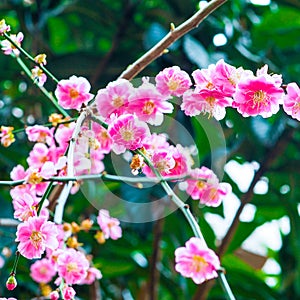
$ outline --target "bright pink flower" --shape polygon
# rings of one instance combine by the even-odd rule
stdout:
[[[287,93],[284,98],[283,101],[283,108],[286,113],[299,121],[300,121],[300,89],[298,85],[294,82],[288,84],[286,89]]]
[[[122,79],[117,80],[109,83],[105,89],[100,89],[96,96],[96,103],[99,114],[105,118],[109,118],[111,114],[115,114],[115,115],[119,116],[125,113],[127,109],[128,101],[129,96],[133,94],[134,90],[133,86],[128,80]]]
[[[119,227],[120,221],[116,218],[110,217],[110,215],[108,211],[104,209],[100,209],[99,212],[97,219],[98,225],[99,223],[100,228],[103,232],[106,239],[110,238],[114,240],[119,239],[122,235],[122,230],[120,226]]]
[[[227,183],[220,183],[219,180],[213,171],[204,166],[202,167],[191,170],[189,174],[191,178],[186,180],[187,187],[186,188],[186,193],[190,195],[194,200],[200,200],[200,203],[209,206],[215,207],[220,205],[223,198],[225,196],[231,191],[231,186]]]
[[[190,155],[182,146],[178,144],[175,148],[173,145],[169,147],[169,150],[172,154],[172,156],[175,161],[175,165],[171,170],[170,168],[169,172],[168,176],[174,176],[176,177],[186,175],[190,169],[191,159]]]
[[[25,171],[24,167],[22,165],[18,165],[16,166],[12,169],[12,170],[10,174],[11,179],[15,181],[17,180],[21,180],[26,179],[24,178],[28,175],[27,174]]]
[[[172,155],[173,153],[169,151],[166,149],[164,150],[161,149],[154,151],[152,155],[151,156],[151,161],[154,167],[161,175],[165,176],[169,174],[170,174],[170,170],[175,167],[175,161]],[[143,166],[143,171],[146,176],[150,176],[151,177],[155,176],[152,171],[151,168],[147,165]]]
[[[71,139],[75,126],[75,122],[72,122],[67,125],[63,124],[59,125],[59,126],[56,131],[55,135],[55,139],[58,143],[61,149],[62,148],[64,150],[68,147],[70,139]]]
[[[31,151],[30,150],[29,156],[27,159],[28,165],[33,168],[37,168],[37,169],[43,166],[43,164],[47,161],[49,161],[49,149],[45,144],[41,143],[36,143]]]
[[[273,78],[267,74],[262,74],[257,77],[253,76],[243,78],[237,85],[237,89],[233,97],[234,99],[232,106],[237,108],[238,112],[240,112],[244,117],[251,116],[261,115],[263,117],[269,117],[273,114],[277,113],[284,94],[282,88],[278,87],[278,81]]]
[[[35,125],[33,126],[29,126],[26,128],[26,132],[29,141],[41,143],[47,143],[49,146],[53,144],[53,134],[54,128],[52,129],[50,129],[47,127],[39,125]]]
[[[268,80],[272,81],[276,87],[281,87],[282,83],[282,75],[276,74],[268,74],[268,65],[266,64],[261,68],[257,70],[256,75],[257,77],[262,76],[264,76],[268,78]]]
[[[192,74],[192,76],[195,82],[196,89],[199,90],[216,90],[216,87],[213,80],[215,72],[215,68],[216,66],[214,64],[210,64],[207,69],[203,69],[199,70],[200,69],[195,70]]]
[[[177,66],[173,66],[173,67],[166,68],[160,72],[159,72],[155,78],[156,83],[156,87],[159,92],[164,95],[168,95],[181,96],[184,92],[188,90],[192,84],[191,80],[188,74]]]
[[[183,101],[181,105],[181,108],[187,116],[195,116],[201,113],[205,114],[207,113],[211,116],[218,120],[224,119],[226,112],[224,107],[229,106],[231,101],[221,92],[216,90],[209,90],[205,89],[197,92],[190,90],[183,94]]]
[[[70,300],[74,299],[74,297],[76,293],[75,291],[72,287],[65,285],[62,291],[63,295],[63,299],[66,300]]]
[[[50,300],[59,300],[59,295],[58,291],[52,291],[49,296],[50,296]]]
[[[216,88],[223,92],[225,96],[232,97],[235,91],[236,87],[237,84],[242,77],[243,76],[247,74],[248,75],[252,73],[251,71],[246,71],[242,68],[241,67],[237,69],[237,68],[226,63],[225,63],[223,59],[222,59],[217,62],[215,69],[212,76],[213,76],[212,81]]]
[[[0,43],[4,52],[4,54],[9,55],[12,53],[14,53],[15,56],[19,56],[20,52],[16,47],[7,40],[4,40],[0,42]],[[21,42],[23,41],[24,36],[22,32],[20,32],[16,35],[14,34],[10,34],[10,38],[19,46],[21,46]]]
[[[207,280],[209,280],[218,276],[217,271],[220,267],[220,262],[218,257],[212,250],[208,248],[200,238],[193,237],[188,241],[186,242],[185,247],[181,247],[176,249],[175,254],[175,262],[176,260],[175,270],[185,277],[190,278],[197,284],[200,284]]]
[[[29,217],[28,220],[18,225],[16,234],[17,236],[16,241],[19,242],[18,249],[21,254],[25,257],[29,259],[36,258],[40,258],[44,252],[47,247],[53,250],[58,247],[57,235],[58,233],[55,224],[52,222],[48,221],[43,217]]]
[[[96,279],[100,279],[102,278],[102,274],[99,270],[94,267],[90,267],[87,272],[87,276],[86,277],[81,283],[81,284],[85,284],[89,285],[93,283]]]
[[[136,114],[139,120],[146,122],[152,125],[160,125],[163,121],[163,113],[170,113],[173,111],[173,107],[172,103],[168,102],[169,96],[165,96],[159,93],[154,85],[150,83],[145,79],[142,85],[137,88],[133,94],[129,97],[128,111],[133,114]]]
[[[129,114],[125,114],[115,119],[110,123],[108,128],[108,132],[111,137],[113,141],[113,149],[116,154],[124,153],[126,149],[131,150],[135,150],[143,146],[143,141],[146,137],[150,135],[149,129],[146,123],[139,121],[137,117],[133,115]]]
[[[37,198],[33,198],[32,195],[28,194],[29,193],[25,193],[23,194],[22,194],[18,197],[13,198],[13,199],[12,203],[15,211],[14,212],[14,217],[20,220],[20,221],[24,221],[28,220],[29,217],[37,216],[37,212],[36,207],[39,201],[39,199]]]
[[[15,289],[17,285],[17,281],[16,280],[15,275],[10,275],[6,283],[6,288],[9,290],[13,290]]]
[[[55,92],[55,96],[57,97],[59,105],[66,109],[73,109],[80,110],[82,104],[86,104],[93,98],[93,94],[89,93],[91,86],[87,79],[83,77],[78,77],[74,75],[68,79],[64,80],[60,80],[57,85]]]
[[[89,266],[89,262],[83,253],[70,248],[65,250],[58,256],[57,261],[57,265],[58,275],[63,278],[66,284],[78,284],[86,277]]]
[[[56,273],[55,266],[51,260],[44,258],[42,259],[37,261],[31,265],[30,270],[30,275],[32,279],[38,283],[46,283],[50,282],[55,275]]]
[[[95,122],[93,122],[92,127],[93,132],[95,133],[95,137],[99,143],[99,151],[100,151],[105,154],[109,153],[111,151],[113,142],[107,130],[103,127]]]

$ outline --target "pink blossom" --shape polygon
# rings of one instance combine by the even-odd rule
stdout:
[[[9,55],[13,53],[14,53],[15,56],[19,56],[20,52],[14,45],[7,40],[4,40],[0,42],[0,43],[4,52],[4,54]],[[21,46],[21,42],[23,41],[24,36],[22,32],[20,32],[16,35],[14,34],[10,34],[9,37],[19,46]]]
[[[284,94],[282,88],[278,87],[278,81],[273,78],[267,74],[262,74],[257,77],[253,76],[243,78],[237,85],[237,89],[233,97],[234,99],[232,106],[237,108],[238,112],[240,112],[244,117],[251,116],[261,115],[263,117],[269,117],[273,114],[277,113]]]
[[[47,76],[40,67],[36,66],[32,69],[31,70],[31,76],[35,83],[37,83],[37,85],[42,87],[45,83],[47,79]]]
[[[29,156],[27,159],[28,165],[33,168],[38,168],[42,167],[45,162],[48,161],[49,161],[49,157],[48,152],[49,154],[49,149],[45,144],[41,143],[36,143],[31,151],[30,150]]]
[[[59,276],[64,279],[65,283],[70,284],[79,284],[87,275],[87,271],[89,267],[89,262],[83,253],[70,248],[65,250],[58,256],[57,261],[57,268]]]
[[[175,167],[175,161],[172,155],[173,153],[169,151],[167,150],[169,149],[163,150],[162,149],[154,151],[151,157],[151,161],[154,167],[161,175],[165,176],[169,174],[171,169]],[[143,171],[146,176],[155,176],[152,171],[151,168],[147,165],[143,166]]]
[[[185,243],[185,247],[180,247],[176,249],[175,254],[175,262],[176,260],[175,270],[185,277],[190,278],[197,284],[200,284],[207,280],[209,280],[218,276],[217,271],[220,267],[220,262],[218,257],[212,250],[208,248],[200,238],[193,237]]]
[[[162,134],[160,134],[152,133],[151,135],[146,137],[143,142],[143,147],[150,152],[154,151],[158,149],[165,149],[169,147],[170,146],[168,142],[167,143],[167,139],[166,135]]]
[[[82,104],[86,104],[93,98],[93,94],[89,93],[91,86],[87,79],[83,77],[78,77],[74,75],[69,78],[70,79],[60,80],[58,83],[55,92],[55,96],[57,97],[59,105],[66,109],[73,109],[80,110]]]
[[[33,196],[27,193],[23,193],[25,194],[22,194],[18,197],[14,197],[12,202],[15,211],[14,212],[14,217],[20,220],[20,221],[24,221],[28,220],[29,217],[37,216],[37,212],[36,207],[39,201],[39,199],[31,197]]]
[[[149,129],[146,123],[139,121],[137,117],[133,115],[129,114],[125,114],[120,116],[121,117],[116,118],[110,123],[108,128],[108,132],[111,137],[113,141],[113,149],[116,154],[124,153],[126,149],[131,150],[135,150],[143,146],[143,141],[146,137],[150,135]]]
[[[29,126],[26,128],[26,132],[29,141],[41,143],[47,143],[49,146],[53,144],[53,134],[54,128],[50,129],[47,127],[39,125],[35,125],[33,126]]]
[[[185,91],[189,89],[192,84],[191,80],[188,74],[177,66],[172,66],[174,67],[166,68],[160,72],[159,72],[155,78],[156,83],[156,87],[159,92],[164,95],[168,95],[181,96]]]
[[[186,192],[195,200],[200,200],[200,203],[209,206],[215,207],[220,205],[222,200],[231,190],[231,186],[227,183],[220,183],[219,180],[213,171],[204,166],[202,167],[191,170],[189,174],[191,178],[186,180],[187,187],[186,188]]]
[[[192,74],[192,76],[195,82],[195,85],[198,91],[201,90],[216,90],[216,87],[213,79],[214,77],[215,71],[215,67],[217,67],[213,64],[210,64],[207,69],[203,69],[199,70],[200,69],[195,70]]]
[[[287,93],[284,97],[283,102],[283,108],[286,113],[299,121],[300,121],[300,89],[298,85],[294,82],[288,84],[286,89]]]
[[[45,258],[42,259],[37,261],[31,265],[30,270],[30,275],[32,279],[38,283],[46,283],[50,282],[55,275],[56,274],[55,265],[49,259]]]
[[[58,291],[52,291],[49,296],[50,298],[50,300],[59,300],[59,295]]]
[[[119,239],[122,235],[122,230],[120,226],[119,227],[120,221],[116,218],[110,217],[109,211],[105,210],[106,209],[101,209],[98,214],[97,221],[100,227],[104,234],[105,239],[106,239],[110,238],[114,240]]]
[[[85,284],[89,285],[93,283],[96,279],[100,279],[102,278],[102,274],[98,269],[94,267],[90,267],[87,272],[87,275],[81,283],[81,284]]]
[[[12,169],[12,170],[10,174],[11,179],[15,181],[17,180],[21,180],[26,179],[24,178],[28,175],[27,174],[25,171],[24,167],[22,165],[18,165],[16,166]]]
[[[76,293],[74,289],[72,287],[68,286],[65,285],[62,291],[64,300],[70,300],[74,299],[74,297]]]
[[[28,220],[18,225],[16,234],[17,236],[16,241],[19,242],[18,249],[21,254],[25,257],[29,259],[36,258],[40,258],[44,252],[47,247],[53,250],[58,247],[57,235],[58,233],[55,224],[52,222],[48,221],[43,217],[38,217],[29,217]]]
[[[103,127],[95,122],[92,125],[92,129],[95,134],[95,137],[99,143],[99,151],[100,151],[105,154],[109,153],[111,151],[113,142],[107,130]]]
[[[105,89],[100,89],[96,96],[96,103],[99,114],[105,118],[109,118],[112,113],[119,116],[127,112],[128,99],[134,90],[132,84],[128,80],[122,79],[117,80],[109,83]]]
[[[173,107],[172,103],[168,102],[169,96],[165,96],[159,93],[154,85],[148,82],[145,78],[143,84],[137,88],[133,94],[129,97],[128,112],[136,114],[139,120],[146,122],[152,125],[160,125],[163,121],[163,113],[170,113],[173,111]]]
[[[14,134],[13,133],[14,127],[1,126],[0,129],[0,133],[1,143],[4,147],[8,147],[14,142],[15,142]]]
[[[55,139],[59,145],[63,150],[64,151],[68,146],[70,140],[72,136],[75,126],[75,122],[73,122],[66,125],[67,124],[61,124],[57,129],[55,135]]]
[[[0,35],[4,35],[3,34],[10,31],[10,26],[6,24],[5,19],[2,19],[0,22]]]

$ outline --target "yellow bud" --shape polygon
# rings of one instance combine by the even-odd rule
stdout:
[[[105,239],[104,234],[102,231],[97,231],[95,235],[94,236],[97,241],[99,244],[103,244],[105,243]]]

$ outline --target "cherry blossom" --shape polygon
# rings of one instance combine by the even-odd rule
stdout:
[[[156,84],[156,88],[160,93],[164,95],[168,95],[181,96],[184,92],[188,90],[192,84],[191,80],[188,74],[177,66],[172,66],[174,67],[166,68],[157,74],[155,78]]]
[[[87,272],[87,273],[86,277],[82,280],[80,284],[85,284],[89,285],[93,283],[95,280],[103,278],[102,277],[102,273],[98,269],[94,267],[90,267]]]
[[[47,283],[51,281],[54,276],[55,276],[56,272],[55,266],[53,262],[46,258],[42,258],[44,259],[38,260],[33,264],[31,265],[30,270],[30,275],[34,281],[38,282],[39,283]]]
[[[17,48],[15,48],[17,47],[7,40],[4,40],[0,42],[0,43],[4,52],[4,54],[9,55],[13,53],[15,56],[19,56],[20,52]],[[14,34],[10,34],[9,36],[10,38],[16,45],[21,46],[21,42],[23,41],[24,36],[22,32],[20,32],[16,35]]]
[[[284,98],[283,101],[283,108],[286,113],[299,121],[300,121],[300,89],[298,85],[294,82],[288,84],[286,89],[287,93]]]
[[[79,251],[72,249],[68,248],[59,255],[57,259],[57,270],[60,277],[64,279],[65,283],[70,284],[78,284],[86,278],[89,266],[89,262],[83,253]]]
[[[200,284],[207,280],[214,278],[218,276],[217,271],[220,267],[220,262],[218,257],[212,250],[208,248],[200,238],[193,237],[185,243],[185,247],[181,247],[176,249],[175,254],[175,262],[176,260],[175,270],[185,277],[190,278],[197,284]]]
[[[80,110],[83,104],[85,105],[93,98],[93,94],[89,93],[91,86],[87,79],[83,77],[78,77],[74,75],[68,79],[60,80],[57,85],[55,92],[55,96],[56,96],[58,100],[58,104],[62,107],[66,109],[73,109]]]
[[[53,144],[53,136],[54,128],[51,129],[47,127],[39,125],[36,125],[32,126],[28,126],[25,131],[28,137],[28,140],[34,142],[43,143],[47,143],[48,145],[49,146]]]
[[[1,126],[0,131],[1,144],[5,147],[9,147],[13,142],[15,142],[14,134],[13,133],[14,127],[8,126]]]
[[[17,236],[16,241],[19,242],[18,251],[25,257],[29,259],[36,258],[40,258],[46,249],[47,248],[54,250],[58,247],[58,243],[57,238],[58,233],[56,227],[54,223],[46,220],[46,218],[34,216],[35,217],[29,217],[28,220],[18,225],[16,234]]]
[[[4,35],[3,34],[10,31],[10,26],[6,24],[5,20],[3,18],[0,22],[0,35]]]
[[[135,150],[143,146],[143,140],[148,136],[150,136],[150,132],[148,127],[146,123],[139,121],[137,117],[130,114],[126,114],[114,119],[109,125],[108,129],[108,133],[111,137],[113,141],[113,149],[116,154],[124,153],[126,149],[131,150]]]
[[[97,221],[101,229],[104,234],[104,238],[106,239],[110,238],[114,240],[119,239],[122,235],[122,230],[120,226],[119,227],[120,221],[116,218],[111,217],[108,211],[104,209],[100,209],[98,214]]]

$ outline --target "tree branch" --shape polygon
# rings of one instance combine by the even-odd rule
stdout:
[[[228,0],[214,0],[209,2],[207,6],[201,10],[196,13],[190,18],[176,28],[171,28],[170,32],[158,43],[147,52],[140,58],[127,68],[119,77],[120,78],[128,79],[129,80],[133,78],[139,73],[147,66],[153,61],[163,54],[166,49],[177,40],[193,29],[199,26],[200,23],[215,10]]]

